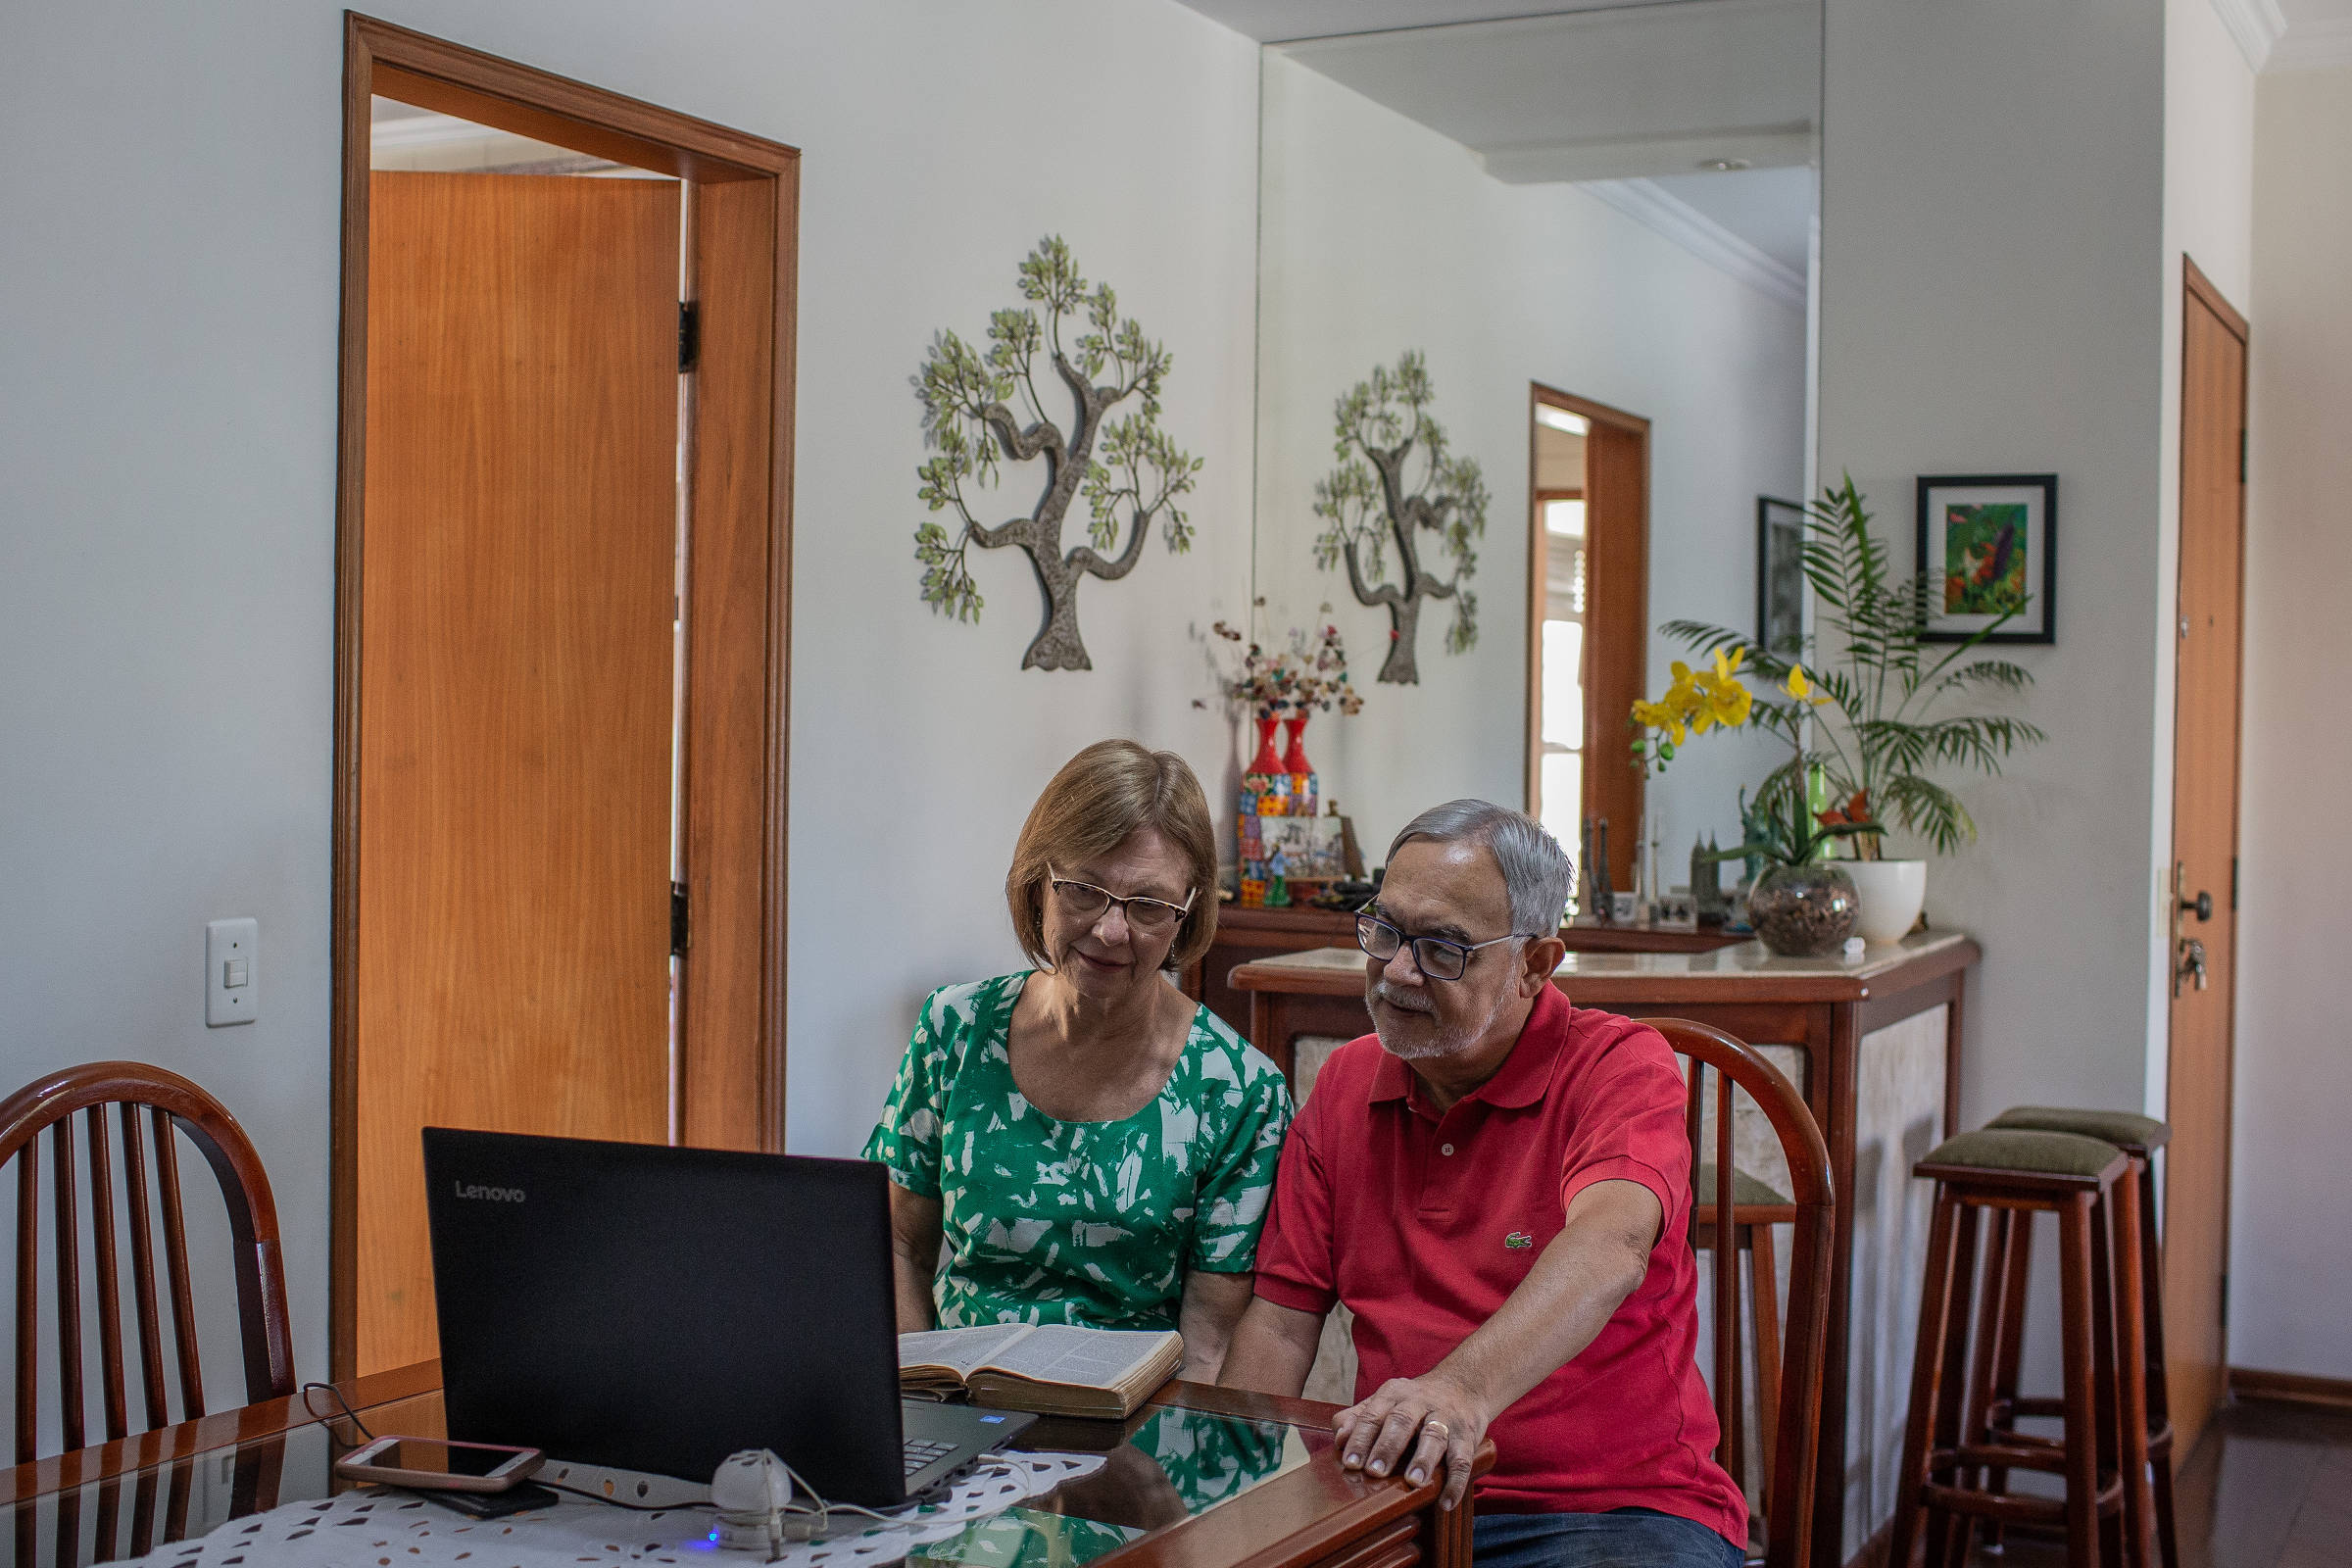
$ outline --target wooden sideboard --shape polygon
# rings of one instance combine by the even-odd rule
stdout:
[[[1250,1039],[1250,997],[1231,986],[1229,976],[1236,967],[1269,957],[1329,947],[1353,948],[1354,913],[1309,906],[1271,908],[1228,905],[1220,907],[1215,941],[1205,957],[1182,976],[1183,990]],[[1717,951],[1745,939],[1717,931],[1699,932],[1626,926],[1581,924],[1564,928],[1561,934],[1572,952],[1616,952],[1691,953]]]

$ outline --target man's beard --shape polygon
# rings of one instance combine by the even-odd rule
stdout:
[[[1406,1061],[1433,1059],[1458,1054],[1479,1042],[1506,1008],[1511,999],[1510,987],[1502,988],[1486,1016],[1473,1023],[1453,1028],[1440,1028],[1434,1037],[1419,1041],[1391,1040],[1388,1030],[1380,1029],[1380,1013],[1375,1009],[1372,1016],[1386,1052]],[[1435,1023],[1435,1009],[1424,991],[1392,986],[1384,979],[1375,982],[1367,991],[1367,1004],[1382,1003],[1397,1010],[1431,1018]]]

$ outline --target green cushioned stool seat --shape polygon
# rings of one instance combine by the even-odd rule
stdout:
[[[2169,1126],[2161,1120],[2130,1112],[2043,1106],[2019,1106],[2005,1111],[1988,1125],[1995,1129],[2022,1129],[2074,1134],[2097,1139],[2141,1156],[2169,1142]]]
[[[1735,1165],[1733,1173],[1733,1200],[1735,1204],[1744,1206],[1788,1206],[1790,1200],[1775,1191],[1766,1183]],[[1698,1217],[1704,1220],[1716,1198],[1716,1172],[1712,1164],[1700,1164],[1692,1171],[1691,1186]]]
[[[1938,1166],[2096,1179],[2125,1158],[2122,1152],[2112,1144],[2078,1134],[2003,1128],[1988,1128],[1956,1136],[1939,1145],[1921,1161],[1918,1169]]]

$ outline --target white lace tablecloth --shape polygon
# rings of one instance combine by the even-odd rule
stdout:
[[[749,1564],[761,1560],[757,1552],[721,1551],[714,1544],[715,1516],[708,1507],[637,1512],[569,1496],[555,1507],[479,1521],[405,1492],[368,1489],[292,1504],[223,1524],[207,1536],[171,1544],[135,1561],[135,1568],[571,1568],[602,1563]],[[880,1518],[835,1510],[824,1538],[790,1544],[775,1561],[791,1568],[884,1568],[919,1546],[958,1535],[975,1523],[1102,1467],[1102,1455],[1023,1453],[1001,1456],[958,1477],[949,1489]]]

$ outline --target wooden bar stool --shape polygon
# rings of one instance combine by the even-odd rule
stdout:
[[[2130,1159],[2137,1197],[2142,1274],[2141,1310],[2146,1355],[2145,1374],[2149,1454],[2158,1550],[2163,1568],[2179,1568],[2172,1467],[2174,1433],[2169,1416],[2162,1310],[2162,1271],[2152,1153],[2169,1142],[2169,1126],[2161,1120],[2133,1113],[2056,1107],[2027,1106],[2010,1108],[1989,1124],[1993,1128],[2060,1132],[2094,1138],[2119,1148]],[[2002,1258],[2003,1220],[1996,1220],[1984,1300],[1998,1306],[1992,1378],[1983,1408],[1972,1412],[1971,1428],[1982,1434],[1999,1434],[2001,1442],[2049,1442],[2014,1432],[2019,1416],[2063,1417],[2061,1400],[2018,1396],[2018,1385],[2030,1248],[2022,1234],[2008,1238],[2010,1251]],[[2005,1472],[1993,1471],[1989,1479],[1992,1491],[2003,1491]],[[1996,1304],[1992,1292],[1995,1273],[2006,1277]]]
[[[2145,1378],[2117,1376],[2119,1367],[2142,1367],[2139,1188],[2126,1179],[2131,1159],[2117,1147],[2076,1134],[1988,1128],[1947,1140],[1913,1169],[1937,1184],[1907,1428],[1888,1558],[1891,1568],[1906,1568],[1924,1536],[1928,1568],[1956,1568],[1965,1558],[1975,1522],[2064,1524],[2072,1565],[2141,1568],[2147,1563]],[[2033,1214],[2055,1213],[2060,1231],[2064,1441],[2054,1444],[1995,1443],[1964,1430],[1964,1406],[1979,1403],[1997,1360],[1988,1320],[1977,1324],[1974,1383],[1970,1379],[1970,1309],[1981,1212],[2007,1217],[1998,1259],[2030,1236]],[[2054,1472],[2066,1483],[2064,1500],[2005,1494],[1979,1482],[1994,1468]]]
[[[1735,1250],[1745,1256],[1758,1410],[1770,1413],[1779,1407],[1781,1373],[1778,1274],[1773,1226],[1794,1223],[1796,1207],[1766,1182],[1734,1165],[1732,1224]],[[1704,1203],[1694,1203],[1690,1237],[1694,1251],[1710,1251],[1714,1246],[1714,1226]],[[1770,1477],[1774,1459],[1775,1425],[1767,1415],[1757,1433],[1763,1476]],[[1714,1166],[1702,1162],[1692,1172],[1692,1191],[1702,1199],[1716,1191]]]

